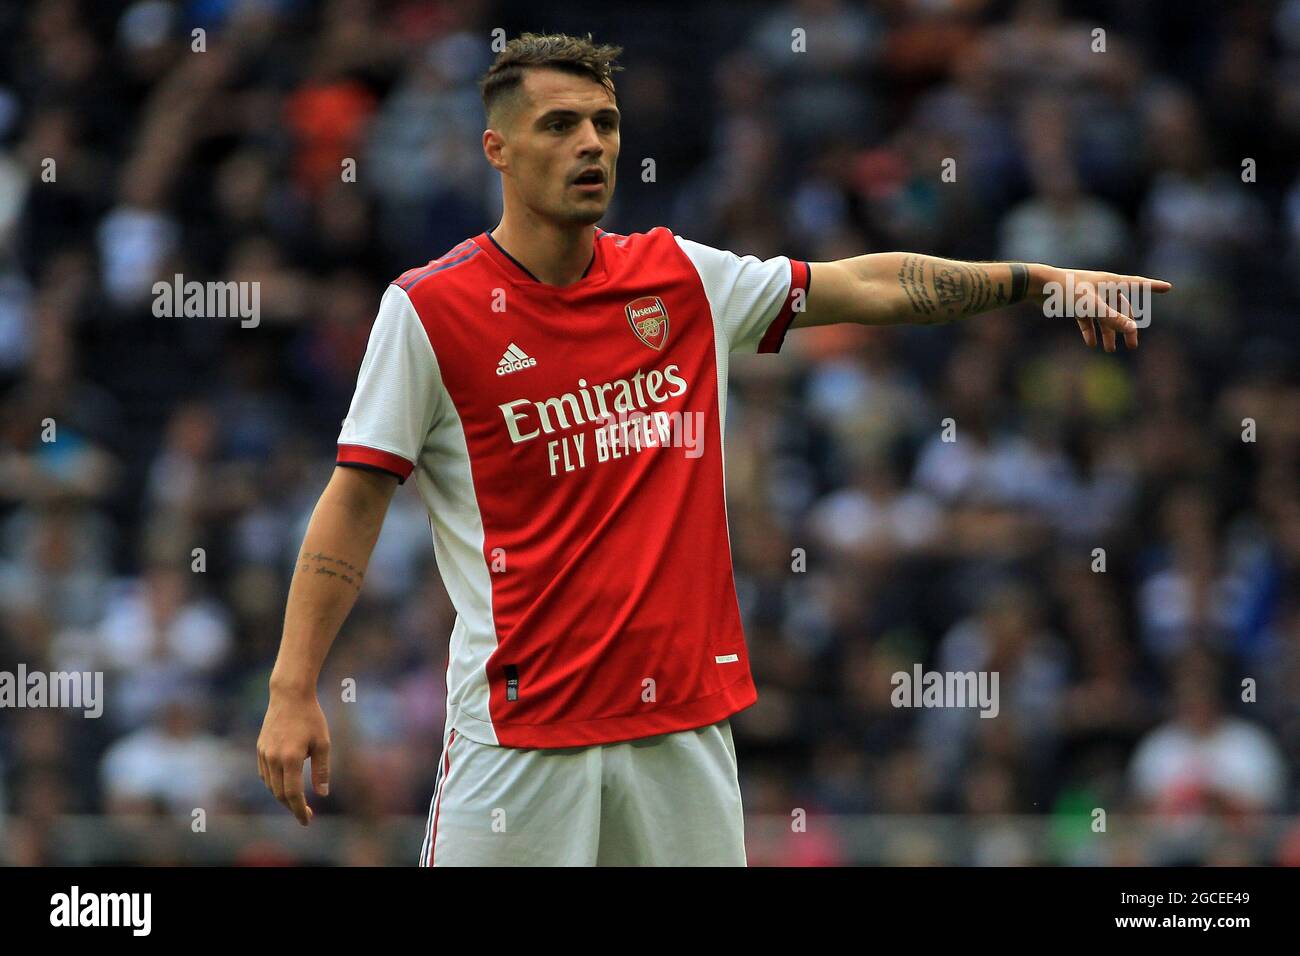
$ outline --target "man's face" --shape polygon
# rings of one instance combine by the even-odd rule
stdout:
[[[520,105],[506,116],[500,130],[485,133],[485,145],[494,166],[501,170],[525,205],[540,216],[563,223],[591,225],[602,218],[612,198],[619,147],[619,114],[613,96],[600,84],[588,78],[543,68],[525,71]]]

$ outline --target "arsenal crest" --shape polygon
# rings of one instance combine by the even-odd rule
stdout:
[[[625,309],[628,319],[633,331],[644,344],[656,350],[662,350],[668,334],[668,314],[660,298],[656,296],[645,296],[628,303]]]

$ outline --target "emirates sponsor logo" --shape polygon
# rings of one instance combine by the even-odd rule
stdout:
[[[640,369],[628,378],[593,384],[579,377],[576,389],[541,401],[523,398],[499,405],[512,444],[544,439],[549,476],[582,470],[591,465],[627,458],[654,449],[679,448],[687,458],[697,459],[705,453],[705,412],[694,410],[657,408],[685,396],[689,386],[676,363],[646,372]]]
[[[628,379],[616,379],[611,382],[589,385],[585,378],[579,378],[577,390],[539,401],[523,398],[499,405],[512,442],[519,443],[557,432],[564,432],[581,425],[604,420],[665,403],[686,393],[688,386],[687,380],[680,375],[678,364],[670,364],[662,370],[654,369],[647,373],[640,369]]]

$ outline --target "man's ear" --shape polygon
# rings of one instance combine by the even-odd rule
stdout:
[[[490,165],[499,171],[504,171],[507,164],[505,155],[506,149],[506,142],[500,133],[490,128],[484,131],[482,143],[485,156]]]

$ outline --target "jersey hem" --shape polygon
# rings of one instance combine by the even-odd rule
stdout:
[[[336,464],[341,465],[366,466],[385,471],[397,477],[402,484],[414,469],[414,464],[398,454],[371,446],[347,442],[337,443]]]
[[[344,467],[359,470],[368,471],[373,473],[387,475],[396,479],[399,485],[404,484],[405,478],[396,471],[380,466],[360,462],[339,460],[335,462],[338,467]]]
[[[756,350],[759,353],[779,353],[787,332],[795,316],[794,306],[796,293],[802,290],[804,309],[810,288],[811,273],[810,264],[805,260],[790,259],[791,281],[783,306],[761,339]]]
[[[747,675],[714,694],[672,707],[645,713],[599,719],[528,725],[512,725],[498,721],[489,722],[460,710],[453,720],[453,728],[462,735],[482,744],[531,749],[549,749],[609,744],[699,728],[727,718],[756,703],[757,691],[751,675]]]

